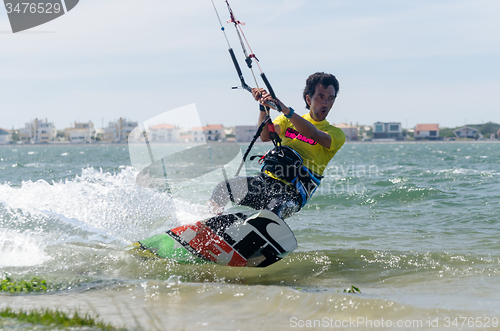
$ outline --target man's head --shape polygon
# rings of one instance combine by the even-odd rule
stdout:
[[[317,72],[307,77],[306,84],[303,94],[304,100],[306,104],[306,108],[310,110],[311,117],[316,121],[321,121],[325,119],[329,112],[334,102],[339,90],[339,83],[335,76],[333,75],[322,72]]]

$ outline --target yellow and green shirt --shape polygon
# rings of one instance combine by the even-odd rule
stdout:
[[[292,148],[300,154],[306,167],[318,175],[322,175],[329,162],[345,142],[345,135],[342,130],[332,125],[326,120],[319,122],[312,119],[309,112],[301,117],[310,122],[319,130],[328,133],[331,137],[331,144],[330,148],[325,148],[313,140],[304,136],[297,131],[289,119],[282,114],[272,122],[280,126],[280,137],[282,140],[282,145]]]

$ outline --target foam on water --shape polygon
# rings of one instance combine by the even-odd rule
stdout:
[[[27,266],[35,262],[22,262],[14,257],[25,254],[29,260],[41,263],[50,257],[44,252],[44,248],[72,243],[77,244],[112,244],[120,247],[180,225],[192,223],[207,216],[205,205],[195,204],[174,198],[168,193],[140,187],[135,182],[136,172],[130,167],[123,167],[118,173],[110,173],[90,167],[82,170],[81,175],[77,175],[73,178],[50,183],[44,180],[22,182],[21,187],[14,187],[8,183],[0,184],[0,226],[9,230],[9,234],[16,233],[15,243],[11,240],[0,246],[2,257],[2,266]],[[34,239],[33,233],[44,234]],[[7,231],[2,238],[8,238]]]
[[[177,223],[167,219],[173,214],[172,197],[168,194],[142,188],[135,185],[135,174],[131,168],[127,168],[116,174],[105,173],[93,168],[82,169],[82,174],[71,180],[49,183],[44,180],[22,182],[21,187],[13,187],[8,184],[0,184],[0,226],[16,231],[37,231],[50,234],[50,240],[63,241],[72,236],[80,237],[84,242],[94,238],[90,241],[100,240],[104,242],[115,241],[123,245],[149,235],[151,230],[162,225],[166,228]],[[23,236],[27,241],[30,236]],[[54,242],[49,242],[45,244],[54,244]]]
[[[46,241],[43,236],[33,233],[30,231],[21,232],[8,229],[0,228],[0,267],[23,267],[40,265],[52,258],[44,252],[46,245]]]

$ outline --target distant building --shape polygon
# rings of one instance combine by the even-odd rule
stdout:
[[[226,137],[223,124],[217,125],[209,125],[202,127],[194,127],[192,130],[192,142],[218,141],[224,141]]]
[[[94,128],[92,121],[79,123],[75,121],[74,127],[65,129],[65,139],[73,143],[91,143],[94,136],[96,132]]]
[[[226,136],[226,138],[230,135],[232,135],[234,138],[235,132],[235,128],[234,126],[232,127],[224,127],[224,131]]]
[[[414,130],[414,136],[415,140],[426,139],[435,140],[439,138],[439,124],[417,124]]]
[[[179,127],[169,124],[164,123],[162,124],[154,125],[146,130],[147,132],[148,138],[150,142],[161,143],[177,143],[182,142],[180,138],[180,133],[181,129]]]
[[[121,118],[116,122],[109,122],[108,127],[104,128],[104,132],[103,139],[106,142],[123,143],[128,141],[128,137],[134,128],[138,126],[138,122],[132,122]]]
[[[373,131],[374,139],[386,139],[403,140],[402,130],[402,126],[400,122],[386,122],[388,123],[380,122],[376,122],[373,126]]]
[[[496,134],[497,134],[497,137],[500,138],[500,129],[499,129]]]
[[[214,125],[208,125],[203,127],[203,130],[208,141],[221,141],[225,140],[226,137],[224,127],[222,124]]]
[[[358,139],[358,127],[351,124],[343,123],[338,124],[334,125],[339,128],[343,131],[345,135],[347,140],[352,141],[357,141]]]
[[[235,141],[238,142],[251,142],[257,131],[258,127],[258,125],[255,125],[251,126],[235,126]]]
[[[194,142],[206,142],[206,138],[203,129],[203,127],[194,127],[192,128],[191,141]]]
[[[95,129],[96,133],[96,138],[99,134],[102,138],[104,135],[104,128],[99,128]]]
[[[457,129],[453,131],[454,133],[457,138],[470,138],[474,139],[480,136],[483,137],[481,136],[478,129],[470,127],[471,126],[464,126],[464,127]]]
[[[368,131],[372,129],[372,127],[370,126],[364,125],[360,125],[359,128],[360,128],[364,131]]]
[[[11,142],[11,134],[9,130],[4,129],[0,128],[0,144],[6,144]]]
[[[192,132],[181,132],[180,135],[180,142],[185,143],[186,143],[194,141]]]
[[[57,130],[52,122],[48,122],[46,118],[45,122],[42,120],[35,119],[34,121],[25,124],[25,127],[19,130],[19,137],[20,141],[27,143],[28,142],[36,143],[49,142],[54,140],[57,134]]]

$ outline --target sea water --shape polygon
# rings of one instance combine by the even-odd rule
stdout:
[[[0,147],[0,272],[15,279],[44,278],[50,285],[48,293],[13,295],[0,292],[0,309],[8,306],[15,309],[52,308],[89,312],[116,326],[134,330],[276,330],[299,329],[396,329],[421,330],[498,329],[500,311],[500,143],[491,142],[438,142],[434,143],[348,143],[338,153],[325,171],[323,182],[310,202],[298,213],[286,220],[298,240],[298,250],[268,268],[235,268],[212,265],[178,264],[172,261],[139,259],[123,250],[128,244],[183,224],[205,218],[205,203],[218,179],[209,173],[202,182],[194,179],[179,183],[176,192],[142,187],[136,184],[137,169],[132,168],[127,145],[9,145]],[[247,162],[247,174],[256,174],[259,168],[257,162]],[[270,148],[270,144],[257,144],[253,151],[258,155]],[[245,207],[228,206],[228,211],[238,211]],[[166,148],[179,151],[178,144]],[[9,327],[22,329],[21,324]]]

